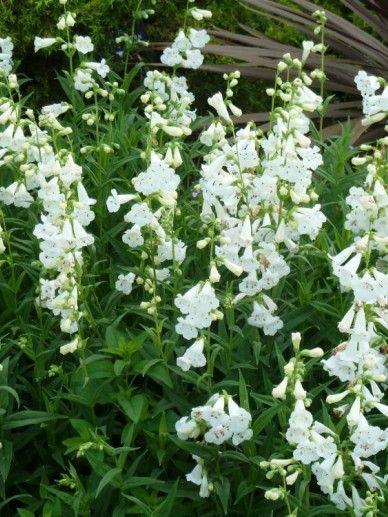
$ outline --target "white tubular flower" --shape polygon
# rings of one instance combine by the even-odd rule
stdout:
[[[274,387],[272,391],[272,397],[284,400],[286,399],[286,390],[288,385],[288,381],[289,381],[288,377],[285,377],[278,386]]]
[[[314,42],[312,41],[303,41],[302,46],[303,44],[303,51],[302,58],[302,62],[305,62],[308,58],[314,46]]]
[[[189,438],[196,439],[200,434],[200,428],[195,420],[191,419],[188,417],[183,417],[175,423],[175,427],[179,439],[184,440],[188,440]]]
[[[94,70],[101,78],[106,78],[109,72],[110,72],[110,68],[107,64],[105,59],[103,59],[99,62],[86,62],[82,64],[88,69]]]
[[[206,358],[203,353],[204,345],[204,339],[200,338],[193,343],[189,348],[187,348],[183,356],[177,358],[177,366],[181,368],[184,371],[188,371],[192,367],[198,368],[199,367],[204,367],[206,364]]]
[[[337,394],[333,394],[326,397],[326,401],[329,405],[330,404],[336,403],[340,401],[344,398],[350,393],[349,390],[346,390],[342,392]]]
[[[58,39],[54,38],[47,38],[35,37],[34,42],[34,49],[35,53],[44,48],[46,48],[50,47],[56,43]]]
[[[228,123],[232,122],[225,103],[222,95],[220,91],[208,99],[208,104],[215,109],[219,117],[221,118]]]
[[[67,344],[61,346],[60,349],[60,354],[65,355],[70,353],[74,353],[79,347],[79,339],[77,336],[76,338]]]
[[[299,349],[301,341],[301,336],[300,332],[296,332],[291,334],[291,339],[293,346],[295,352],[297,352]]]
[[[191,17],[192,16],[195,20],[200,21],[202,21],[204,19],[208,19],[212,17],[212,12],[209,10],[202,9],[195,7],[190,10]]]
[[[209,281],[212,283],[218,283],[220,280],[221,276],[215,264],[214,263],[211,267],[209,277]]]
[[[125,204],[131,201],[136,198],[136,196],[132,194],[123,194],[119,195],[116,190],[117,189],[113,189],[112,188],[111,193],[106,202],[107,207],[109,212],[112,213],[116,212],[120,209],[121,205]]]
[[[302,385],[301,381],[299,380],[298,379],[295,383],[294,390],[294,395],[296,399],[304,400],[306,398],[307,394]]]
[[[296,104],[299,104],[305,111],[309,112],[313,112],[322,105],[323,101],[322,97],[314,93],[311,89],[304,85],[301,85],[294,98]]]
[[[324,355],[324,351],[319,347],[315,347],[317,348],[309,349],[305,349],[301,352],[303,356],[309,357],[312,358],[320,358]]]

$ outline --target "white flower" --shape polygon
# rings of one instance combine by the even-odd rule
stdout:
[[[73,353],[78,349],[79,345],[79,339],[77,336],[76,338],[67,344],[61,346],[60,349],[60,354],[65,355],[69,353]]]
[[[347,416],[347,421],[349,426],[352,427],[357,425],[362,415],[361,412],[361,401],[360,397],[356,397]]]
[[[175,427],[179,439],[183,440],[187,440],[190,438],[195,439],[199,436],[200,432],[200,428],[195,420],[191,419],[188,417],[183,417],[175,423]]]
[[[141,229],[139,225],[135,224],[130,229],[125,231],[122,237],[123,242],[127,244],[129,247],[134,248],[141,246],[144,244],[144,239],[141,233]]]
[[[383,430],[376,426],[370,426],[365,417],[361,414],[359,417],[357,426],[350,438],[355,445],[353,452],[357,456],[361,458],[366,458],[376,454],[380,451],[385,450],[388,445],[388,429]]]
[[[126,275],[122,274],[119,275],[117,280],[115,286],[117,290],[122,292],[127,295],[131,293],[133,287],[133,283],[135,279],[135,274],[131,272],[127,274]]]
[[[304,400],[306,398],[307,394],[302,385],[299,379],[295,382],[294,391],[294,395],[296,399]]]
[[[272,393],[272,397],[284,400],[286,399],[286,391],[289,379],[287,378],[289,377],[285,377],[281,382],[281,383],[274,388],[273,387]]]
[[[182,59],[182,65],[184,68],[197,69],[202,65],[204,60],[204,56],[202,54],[199,49],[194,49],[186,51],[186,59]]]
[[[112,213],[117,212],[122,204],[126,204],[127,203],[135,198],[135,195],[129,194],[125,194],[119,195],[116,190],[117,189],[113,189],[112,188],[111,193],[106,202],[107,208],[110,213]]]
[[[222,94],[219,92],[208,98],[208,104],[215,109],[219,117],[223,118],[226,122],[230,123],[231,119],[224,101]]]
[[[146,203],[135,203],[131,208],[129,212],[124,216],[124,220],[131,223],[136,224],[140,227],[150,224],[154,220],[154,216]]]
[[[177,365],[184,371],[188,371],[192,367],[202,367],[206,365],[206,358],[203,353],[204,343],[204,339],[200,338],[193,343],[189,348],[187,348],[183,356],[177,358]]]
[[[43,115],[48,115],[52,116],[56,118],[69,110],[70,106],[69,104],[65,102],[60,102],[62,103],[57,103],[49,105],[42,107],[41,111]]]
[[[89,70],[85,70],[78,68],[75,73],[74,78],[74,85],[75,89],[82,92],[86,92],[90,90],[94,86],[95,82]]]
[[[321,206],[318,204],[312,208],[298,207],[293,214],[293,218],[297,224],[297,230],[300,235],[308,235],[311,240],[315,240],[323,224],[326,220],[326,218],[320,210]]]
[[[275,335],[277,331],[283,327],[283,323],[278,316],[273,316],[273,312],[276,310],[277,306],[267,296],[263,295],[263,304],[260,304],[254,301],[253,307],[253,311],[251,315],[248,319],[248,323],[253,326],[257,327],[262,328],[265,335]]]
[[[206,30],[198,30],[191,28],[190,27],[189,34],[189,38],[191,43],[194,48],[202,48],[209,42],[210,38]]]
[[[249,428],[252,420],[251,414],[247,411],[236,404],[230,395],[228,398],[228,411],[230,419],[228,425],[228,427],[233,434],[232,441],[234,445],[239,445],[242,441],[250,439],[252,436],[252,432]]]
[[[105,78],[108,74],[110,72],[110,68],[107,64],[105,59],[103,59],[99,62],[86,62],[82,64],[89,69],[96,71],[98,75],[102,78]]]
[[[205,498],[209,496],[212,488],[212,486],[208,481],[207,473],[203,465],[203,460],[195,456],[192,457],[197,460],[197,464],[192,471],[186,475],[186,480],[192,482],[201,488],[199,492],[200,497]]]
[[[57,40],[55,39],[57,38],[47,38],[35,37],[34,42],[34,47],[35,53],[44,48],[47,48],[55,44]]]
[[[323,99],[318,95],[314,93],[311,89],[304,85],[301,85],[294,96],[294,103],[301,105],[304,111],[312,112],[322,105]]]
[[[176,332],[182,335],[187,339],[196,338],[198,334],[198,329],[203,329],[209,327],[212,322],[211,312],[218,308],[219,303],[214,290],[209,280],[202,285],[198,283],[183,295],[178,294],[175,300],[175,304],[185,316],[184,318],[179,317],[176,327]]]
[[[94,50],[94,46],[90,37],[88,36],[80,36],[76,35],[74,39],[75,46],[78,52],[82,54],[86,54],[91,52]]]
[[[180,182],[179,176],[175,174],[173,169],[166,164],[162,159],[151,163],[146,172],[142,172],[135,177],[132,182],[136,190],[137,191],[145,195],[149,195],[157,193],[163,193],[174,192],[177,188]]]
[[[315,43],[312,41],[303,41],[302,46],[303,44],[303,50],[302,59],[301,57],[302,62],[305,62],[309,56],[311,51],[313,48]]]
[[[178,49],[169,47],[167,47],[163,52],[161,56],[160,61],[165,65],[173,67],[181,64],[183,60],[183,59]]]
[[[205,18],[210,18],[212,17],[212,13],[210,10],[200,9],[196,7],[195,7],[190,10],[191,17],[192,16],[195,20],[200,21],[201,21]]]

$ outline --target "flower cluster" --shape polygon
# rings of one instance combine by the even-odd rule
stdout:
[[[302,382],[305,371],[304,357],[317,358],[322,357],[323,352],[320,348],[300,350],[301,335],[295,332],[292,337],[294,356],[284,367],[285,376],[282,382],[272,390],[272,395],[276,398],[285,400],[288,394],[294,401],[294,406],[289,418],[288,427],[285,437],[289,444],[293,446],[293,459],[273,459],[268,462],[262,462],[261,467],[270,470],[266,478],[271,479],[276,474],[280,474],[288,485],[293,485],[302,471],[298,464],[310,465],[317,482],[323,492],[329,495],[334,503],[339,497],[333,486],[338,483],[337,489],[343,486],[344,470],[342,452],[338,447],[338,437],[330,428],[314,420],[313,415],[306,408],[310,406],[311,401],[303,387]],[[274,500],[287,497],[287,493],[283,487],[266,491],[266,498]]]
[[[43,160],[38,163],[38,169],[40,173],[38,196],[42,203],[44,211],[41,217],[41,222],[37,224],[34,230],[34,234],[40,241],[40,261],[48,278],[40,278],[40,291],[38,301],[40,305],[51,310],[54,314],[61,316],[61,331],[72,334],[77,332],[79,328],[79,321],[82,315],[78,302],[80,289],[81,275],[83,260],[81,249],[94,243],[94,237],[84,229],[95,218],[91,208],[95,201],[89,197],[82,182],[82,168],[74,162],[73,156],[69,152],[63,151],[57,154],[53,152],[45,156]],[[66,347],[60,350],[63,354],[72,351],[73,347]]]
[[[327,402],[332,404],[342,403],[334,409],[337,415],[346,414],[349,437],[353,447],[351,455],[354,472],[360,474],[369,491],[379,490],[379,466],[366,459],[386,449],[388,445],[388,431],[368,422],[367,415],[375,410],[388,417],[388,406],[382,403],[388,373],[384,351],[385,341],[383,334],[388,328],[388,275],[386,271],[386,257],[388,242],[388,195],[385,189],[387,178],[386,148],[388,138],[377,140],[376,146],[364,145],[365,156],[356,156],[352,162],[357,166],[366,165],[367,175],[363,187],[352,187],[346,200],[351,210],[346,217],[345,227],[353,233],[354,239],[349,246],[331,258],[334,274],[338,279],[343,291],[352,293],[353,299],[351,306],[337,326],[341,332],[347,334],[347,339],[336,348],[330,358],[323,361],[324,369],[332,376],[348,384],[342,392],[327,396]],[[372,117],[383,108],[387,117],[388,107],[382,102],[376,110],[370,107],[379,100],[373,98],[372,92],[378,88],[380,80],[361,71],[356,78],[356,83],[363,96],[364,113],[368,118],[368,124],[377,121]],[[361,515],[360,507],[365,505],[365,501],[358,497],[359,503],[355,510],[356,514]]]
[[[65,4],[64,6],[64,12],[60,17],[57,24],[58,30],[66,33],[66,40],[60,36],[56,37],[36,37],[34,41],[35,53],[42,49],[51,47],[55,45],[60,45],[60,49],[69,57],[70,65],[70,72],[73,77],[75,89],[85,94],[94,88],[98,90],[99,86],[93,76],[94,72],[101,78],[105,79],[110,70],[104,58],[100,62],[88,61],[84,61],[84,56],[93,52],[94,46],[90,37],[86,36],[76,35],[70,41],[70,29],[74,27],[76,22],[76,14],[66,10]],[[77,51],[82,61],[73,74],[73,57]]]
[[[12,70],[13,66],[13,47],[14,49],[13,43],[10,37],[0,38],[0,47],[1,51],[0,54],[0,75],[8,76]]]
[[[198,186],[203,198],[202,219],[214,236],[200,241],[197,246],[203,247],[211,242],[215,244],[215,256],[211,265],[223,265],[237,277],[245,274],[238,286],[238,293],[233,300],[235,304],[247,297],[254,299],[254,310],[248,321],[252,325],[263,329],[265,334],[274,335],[282,326],[282,321],[275,315],[276,305],[263,291],[273,289],[290,270],[283,256],[284,250],[295,253],[303,236],[315,239],[325,219],[312,186],[312,174],[322,163],[322,157],[318,146],[313,146],[307,135],[309,128],[309,119],[304,113],[321,108],[322,98],[309,89],[312,80],[303,70],[303,63],[285,56],[286,61],[279,64],[276,89],[268,91],[272,97],[280,99],[283,105],[272,112],[272,127],[264,137],[251,123],[235,132],[231,116],[241,116],[241,111],[230,101],[239,76],[237,72],[224,77],[227,81],[226,98],[219,92],[207,101],[217,112],[218,120],[212,123],[200,136],[201,143],[211,148],[201,169],[201,179]],[[281,71],[296,69],[299,76],[292,82],[283,82],[280,76]]]
[[[183,336],[185,339],[189,340],[198,336],[198,330],[208,328],[212,321],[222,318],[222,314],[217,309],[219,306],[219,301],[215,294],[214,288],[208,280],[203,284],[199,283],[187,291],[184,295],[178,294],[175,300],[175,304],[185,317],[178,317],[178,322],[175,327],[177,333]]]
[[[388,430],[375,425],[378,414],[388,417],[388,406],[382,402],[387,379],[384,331],[388,330],[388,276],[386,272],[388,221],[388,196],[384,186],[387,180],[386,147],[388,140],[384,137],[373,146],[367,144],[360,147],[366,153],[352,159],[355,166],[366,166],[367,176],[363,187],[352,187],[346,200],[350,210],[346,217],[345,228],[352,232],[353,240],[351,244],[331,259],[334,274],[338,279],[342,290],[353,294],[352,304],[338,325],[339,331],[348,335],[347,339],[334,349],[330,358],[322,360],[324,370],[346,384],[344,390],[327,395],[326,402],[335,405],[334,413],[338,416],[345,416],[347,425],[340,436],[331,429],[316,421],[307,409],[311,403],[300,381],[303,377],[304,367],[300,361],[301,355],[319,358],[319,354],[302,352],[296,355],[284,368],[286,376],[280,384],[273,389],[273,397],[284,399],[290,394],[295,400],[295,405],[289,419],[289,425],[285,437],[294,448],[292,461],[281,466],[267,462],[262,466],[272,474],[282,468],[282,476],[287,475],[284,465],[294,473],[298,472],[297,462],[309,465],[321,489],[340,510],[351,508],[356,516],[375,515],[377,510],[377,501],[383,497],[381,486],[388,478],[381,475],[378,454],[388,447]],[[376,78],[361,71],[356,78],[356,83],[364,98],[364,114],[372,118],[377,111],[371,110],[372,92],[376,91],[382,82]],[[287,492],[281,487],[267,491],[266,497],[270,499],[287,498]],[[294,350],[298,353],[300,338],[293,338]],[[375,418],[372,424],[368,418],[370,414]],[[369,118],[367,124],[375,121]]]
[[[198,69],[203,63],[204,58],[200,50],[209,42],[209,35],[205,29],[198,30],[191,27],[188,30],[184,29],[180,30],[171,46],[166,48],[161,55],[161,62],[166,65],[172,67],[181,67],[191,69]],[[191,15],[194,19],[202,21],[205,18],[211,18],[212,12],[193,7],[187,11],[187,15]]]
[[[238,406],[231,396],[225,392],[222,394],[216,393],[207,401],[205,405],[193,408],[190,417],[183,417],[176,422],[175,426],[177,433],[179,439],[184,440],[193,439],[198,440],[203,434],[203,439],[206,443],[220,445],[231,440],[233,445],[237,446],[243,442],[252,438],[253,433],[250,427],[252,418],[250,413],[246,410]],[[203,459],[195,458],[198,464],[191,473],[186,476],[188,480],[193,482],[201,486],[200,497],[207,497],[210,491],[208,485],[207,473],[204,467]],[[227,413],[225,410],[225,404],[227,404]],[[207,489],[202,486],[203,482]]]
[[[355,78],[356,85],[362,96],[363,112],[365,116],[362,122],[363,125],[368,126],[374,123],[379,122],[385,119],[388,109],[388,88],[384,79],[369,75],[364,71],[359,71]],[[383,91],[379,94],[377,92],[383,87]]]
[[[9,99],[1,99],[2,122],[6,127],[0,134],[0,152],[3,162],[11,171],[15,179],[9,186],[0,188],[0,199],[4,204],[27,208],[34,202],[42,206],[43,211],[33,233],[40,240],[40,256],[41,276],[37,301],[41,306],[49,309],[61,318],[61,330],[66,333],[75,334],[79,331],[79,321],[82,316],[79,304],[83,258],[81,249],[90,245],[94,242],[93,236],[86,232],[85,227],[95,218],[91,208],[95,201],[89,197],[82,182],[82,169],[74,160],[73,154],[67,150],[58,147],[61,138],[71,136],[72,129],[63,125],[58,119],[71,107],[66,103],[59,103],[43,107],[37,120],[32,110],[26,109],[23,114],[17,100],[20,94],[18,80],[14,74],[10,74],[6,77]],[[78,334],[70,343],[61,347],[61,353],[74,352],[81,343]]]
[[[143,112],[148,120],[148,135],[146,149],[140,154],[146,163],[146,170],[141,172],[131,180],[133,191],[127,194],[118,194],[114,188],[106,203],[110,212],[117,212],[121,205],[132,202],[131,208],[124,217],[125,222],[131,225],[124,233],[122,239],[132,249],[140,252],[142,263],[135,273],[131,272],[126,275],[121,275],[115,287],[126,294],[131,292],[134,281],[139,284],[151,295],[151,299],[140,304],[150,314],[157,316],[157,307],[161,300],[158,290],[158,283],[170,281],[172,270],[175,276],[180,273],[179,267],[186,257],[186,244],[177,237],[174,225],[174,220],[179,211],[177,207],[178,188],[181,180],[176,171],[183,163],[180,150],[183,138],[191,134],[191,125],[197,116],[191,108],[195,96],[188,90],[186,78],[157,71],[148,71],[144,81],[146,91],[140,98],[145,107]],[[190,39],[186,39],[184,31],[180,31],[171,51],[184,55],[187,62],[186,67],[198,57],[199,48],[207,42],[205,31],[188,29]],[[190,353],[181,363],[185,368],[188,364],[203,363],[202,357],[193,363],[186,360]],[[167,48],[161,59],[163,63],[168,52]]]

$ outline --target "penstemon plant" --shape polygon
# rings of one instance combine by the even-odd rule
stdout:
[[[304,41],[300,59],[286,53],[276,69],[274,85],[265,91],[273,103],[265,131],[244,120],[237,101],[240,72],[225,74],[225,92],[207,92],[209,112],[202,115],[183,71],[200,69],[210,37],[204,26],[211,18],[211,11],[188,0],[174,41],[163,50],[157,70],[131,64],[132,54],[148,46],[136,34],[136,22],[154,15],[155,1],[134,1],[130,33],[117,37],[124,75],[113,58],[97,54],[90,36],[77,32],[77,15],[67,0],[59,0],[62,11],[53,34],[35,37],[35,52],[63,52],[68,69],[57,75],[66,99],[36,108],[24,94],[24,77],[15,73],[12,40],[0,37],[0,298],[3,326],[0,339],[0,507],[3,515],[83,515],[258,515],[306,517],[313,515],[384,516],[387,502],[386,450],[388,443],[386,391],[386,337],[388,326],[388,250],[387,137],[353,148],[348,125],[338,138],[323,140],[323,118],[330,99],[325,98],[325,12],[315,12],[317,42]],[[362,97],[366,128],[388,116],[386,81],[360,71],[355,80]],[[305,65],[311,53],[319,55],[320,68],[307,73]],[[311,114],[320,120],[317,129],[310,120]]]

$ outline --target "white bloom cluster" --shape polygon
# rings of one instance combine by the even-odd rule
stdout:
[[[38,303],[61,317],[61,331],[71,334],[78,332],[78,324],[82,315],[78,303],[82,265],[82,248],[93,243],[93,236],[86,232],[85,227],[95,218],[91,208],[95,201],[89,197],[82,182],[82,168],[74,162],[72,154],[64,149],[56,151],[51,143],[52,139],[46,128],[57,138],[71,135],[71,129],[62,125],[57,118],[70,107],[66,102],[43,107],[37,123],[32,110],[27,110],[24,118],[10,96],[8,101],[1,99],[0,111],[8,114],[5,121],[6,127],[0,134],[0,151],[3,163],[16,169],[18,179],[6,187],[0,187],[0,200],[7,205],[28,208],[34,200],[32,193],[36,192],[38,201],[42,204],[43,210],[40,220],[33,232],[40,242],[40,253],[39,257],[42,267],[39,290]],[[61,353],[69,353],[79,346],[78,336],[61,350]],[[18,90],[17,78],[9,75],[7,79],[10,91]]]
[[[157,306],[161,299],[158,293],[158,282],[170,281],[171,267],[175,275],[180,273],[179,267],[186,257],[186,244],[177,238],[174,226],[174,218],[177,212],[177,192],[180,182],[180,177],[175,171],[183,162],[180,151],[182,139],[191,134],[191,125],[196,117],[195,111],[190,108],[195,98],[189,90],[185,78],[158,71],[148,71],[144,81],[146,91],[141,97],[148,122],[149,137],[146,150],[141,154],[147,164],[147,170],[140,172],[131,182],[135,191],[127,194],[118,194],[114,188],[106,203],[110,212],[116,212],[122,204],[132,202],[132,206],[124,217],[125,222],[132,224],[123,235],[123,241],[132,249],[140,249],[142,261],[150,260],[150,266],[143,266],[135,278],[130,282],[125,280],[129,275],[121,275],[115,286],[127,294],[131,291],[133,280],[143,285],[145,290],[151,294],[151,300],[142,302],[140,306],[150,314],[157,315]],[[208,37],[205,31],[188,28],[187,33],[180,31],[171,49],[166,49],[161,58],[162,62],[170,61],[176,53],[182,66],[198,68],[202,62],[203,58],[199,50],[207,43]],[[179,324],[181,334],[192,337],[198,337],[198,328],[203,328],[204,320],[209,324],[219,302],[209,301],[213,309],[204,309],[191,320],[189,314],[191,308],[184,312],[185,316]],[[207,363],[203,351],[204,342],[199,338],[177,362],[183,370],[187,370],[192,366],[202,366]],[[209,288],[205,285],[201,289],[205,295]],[[166,142],[166,134],[170,141]]]
[[[293,333],[292,340],[295,356],[284,367],[285,376],[282,382],[272,390],[272,395],[276,398],[285,400],[288,393],[295,401],[289,420],[288,428],[285,437],[293,449],[293,459],[273,459],[268,462],[262,462],[261,467],[270,470],[269,479],[279,472],[289,486],[294,483],[302,469],[298,464],[309,465],[320,488],[340,510],[352,507],[357,517],[364,515],[365,500],[361,497],[353,481],[355,475],[362,478],[370,491],[374,491],[379,488],[379,482],[384,482],[384,478],[378,477],[379,467],[373,463],[364,459],[377,453],[388,445],[388,431],[384,432],[376,426],[370,426],[360,411],[360,397],[347,415],[348,422],[354,419],[358,423],[349,439],[355,446],[349,457],[348,447],[339,436],[328,427],[315,420],[311,412],[306,409],[311,403],[301,383],[305,369],[302,357],[319,358],[324,354],[320,348],[299,350],[301,338],[300,333]],[[266,498],[276,500],[284,496],[284,488],[280,487],[266,492]],[[330,396],[326,402],[336,402],[342,400],[350,391],[344,393]],[[349,475],[349,458],[354,462],[354,471]]]
[[[35,37],[34,43],[35,53],[42,49],[51,47],[55,45],[59,45],[61,50],[72,60],[74,54],[78,52],[81,58],[81,63],[74,73],[74,85],[75,89],[83,93],[87,94],[93,89],[99,91],[99,85],[92,75],[95,71],[98,77],[105,79],[110,70],[104,58],[100,62],[88,61],[84,61],[82,56],[89,54],[94,51],[94,44],[89,36],[75,35],[72,40],[66,40],[61,37]],[[75,26],[75,14],[66,10],[60,17],[57,25],[58,29],[63,31]]]
[[[369,75],[364,71],[359,71],[355,78],[356,85],[362,96],[363,110],[365,117],[362,122],[363,125],[368,126],[374,123],[384,120],[388,111],[388,88],[384,79]],[[383,91],[379,94],[376,93],[383,87]]]
[[[13,43],[10,37],[0,38],[0,74],[7,76],[11,73],[13,66],[13,47],[14,49]]]
[[[279,317],[273,314],[277,305],[261,292],[275,287],[290,270],[282,255],[284,249],[295,253],[302,235],[314,240],[326,219],[319,204],[314,204],[318,198],[311,186],[313,173],[322,163],[322,157],[318,146],[312,146],[307,134],[309,130],[309,120],[303,111],[314,111],[322,105],[322,99],[308,88],[299,78],[290,83],[282,83],[279,76],[280,91],[279,96],[284,106],[274,110],[271,130],[260,140],[260,133],[252,128],[251,124],[235,132],[233,126],[231,115],[240,116],[242,112],[230,101],[240,73],[233,73],[225,77],[228,81],[226,98],[219,92],[207,101],[215,109],[219,119],[203,132],[200,141],[211,148],[201,169],[201,179],[198,187],[203,196],[202,219],[211,229],[219,228],[218,243],[215,247],[216,263],[222,264],[236,276],[245,274],[238,286],[239,292],[234,299],[235,304],[247,296],[255,299],[253,312],[248,321],[252,325],[262,328],[265,334],[274,335],[283,325]],[[228,132],[232,128],[232,139],[227,139]],[[304,74],[306,84],[312,81]]]
[[[382,138],[375,147],[368,145],[360,146],[367,154],[353,158],[354,165],[366,165],[367,175],[363,187],[352,187],[346,201],[350,208],[344,226],[354,234],[354,240],[349,246],[331,258],[334,273],[344,291],[352,291],[353,303],[337,326],[339,330],[348,335],[348,339],[337,347],[330,358],[322,361],[325,369],[330,375],[338,377],[340,381],[348,383],[342,392],[327,396],[327,402],[332,404],[342,403],[335,410],[338,415],[346,414],[349,438],[353,445],[351,456],[354,465],[346,467],[363,480],[368,490],[373,491],[379,490],[379,484],[383,479],[377,476],[380,467],[364,458],[370,458],[388,447],[388,430],[369,423],[365,415],[375,410],[388,417],[388,406],[382,403],[388,373],[384,351],[385,341],[382,333],[388,329],[388,276],[385,263],[387,259],[388,241],[388,196],[384,186],[387,180],[385,149],[388,139]],[[356,83],[363,96],[364,113],[367,117],[366,124],[382,119],[388,114],[388,105],[384,104],[384,92],[379,100],[374,94],[380,86],[380,80],[361,71],[356,77]],[[362,515],[362,508],[365,503],[353,486],[350,498],[346,493],[346,486],[340,483],[336,493],[331,494],[332,501],[342,510],[348,505],[353,506],[356,515]]]
[[[142,102],[146,104],[145,113],[150,122],[150,126],[152,134],[156,135],[160,130],[172,137],[176,137],[187,136],[191,134],[190,124],[196,119],[195,111],[191,110],[191,106],[194,100],[194,95],[189,91],[185,77],[169,76],[168,74],[157,71],[148,71],[144,82],[147,92],[141,98]],[[182,163],[180,158],[179,147],[178,145],[168,147],[168,161],[174,162],[176,167]]]
[[[110,212],[117,212],[121,205],[132,202],[132,206],[123,219],[132,226],[123,233],[123,241],[132,249],[141,249],[142,259],[150,259],[152,265],[144,268],[140,275],[130,281],[123,280],[129,276],[121,276],[115,286],[127,294],[131,291],[133,280],[140,284],[152,295],[151,301],[142,301],[141,306],[150,314],[156,314],[160,298],[157,292],[157,283],[170,280],[170,262],[176,274],[186,255],[186,245],[175,236],[174,223],[177,201],[177,192],[180,182],[180,178],[175,171],[183,162],[180,151],[182,138],[191,134],[191,125],[197,116],[191,108],[195,96],[188,90],[186,78],[157,71],[148,71],[143,82],[147,90],[140,98],[145,106],[144,113],[148,120],[149,138],[147,149],[141,154],[147,164],[147,168],[132,179],[133,193],[119,194],[113,189],[107,201],[107,207]],[[180,32],[173,47],[177,51],[185,54],[188,64],[194,60],[199,50],[208,40],[205,31],[190,29],[188,32],[190,39],[186,40],[184,33]],[[178,362],[184,370],[196,365],[203,365],[204,357],[200,349],[202,341],[198,341]],[[165,141],[165,134],[171,141]],[[166,55],[167,49],[162,57]]]
[[[252,418],[249,412],[237,405],[231,396],[226,393],[220,394],[217,393],[208,400],[205,405],[193,408],[190,417],[183,417],[177,421],[175,426],[179,439],[186,440],[190,438],[196,439],[202,434],[205,442],[220,445],[229,440],[236,446],[245,441],[251,439],[253,434],[250,427]],[[225,403],[227,403],[228,412],[225,411]]]
[[[165,263],[173,261],[173,265],[180,265],[185,258],[186,248],[183,242],[173,236],[170,232],[170,222],[175,207],[177,195],[176,190],[180,182],[179,176],[175,174],[174,169],[158,154],[152,151],[150,164],[146,171],[139,173],[132,181],[135,194],[118,194],[114,188],[106,202],[109,212],[117,212],[121,205],[134,201],[129,211],[124,215],[124,220],[132,225],[125,232],[122,237],[123,242],[133,249],[143,247],[145,242],[152,242],[152,247],[149,251],[153,254],[152,261],[154,266],[148,270],[148,277],[145,284],[145,289],[154,294],[151,302],[144,302],[143,305],[150,314],[154,312],[159,299],[154,292],[154,282],[168,279],[170,273]],[[124,278],[130,278],[131,282],[125,281],[123,285],[124,276],[120,275],[115,287],[126,294],[130,294],[135,277],[132,272]]]
[[[343,462],[342,458],[337,449],[337,446],[334,440],[335,434],[329,428],[318,422],[314,421],[312,414],[306,410],[305,401],[297,398],[294,409],[289,418],[289,426],[286,434],[286,438],[289,443],[295,446],[293,455],[295,459],[306,465],[312,465],[312,472],[316,475],[317,482],[323,492],[328,494],[332,494],[335,481],[338,479],[342,479],[344,475]]]
[[[210,38],[206,30],[197,30],[191,27],[186,33],[184,30],[180,30],[171,46],[166,48],[161,55],[161,62],[166,65],[172,67],[180,67],[192,69],[198,69],[203,63],[204,58],[200,50],[202,48],[207,44]]]
[[[214,320],[222,318],[222,314],[217,310],[219,306],[219,301],[210,282],[206,281],[205,283],[199,283],[192,287],[184,295],[178,294],[175,300],[175,304],[185,317],[178,317],[178,322],[175,327],[177,333],[181,335],[188,340],[198,337],[198,330],[204,329],[209,327]]]
[[[41,278],[38,302],[44,307],[49,309],[56,315],[61,315],[61,331],[72,334],[78,331],[78,323],[82,315],[78,305],[80,282],[80,273],[83,261],[82,256],[82,248],[91,245],[94,241],[93,236],[85,231],[85,227],[94,219],[94,215],[90,208],[96,201],[89,197],[82,183],[82,168],[75,163],[71,154],[62,152],[59,156],[54,153],[43,156],[38,165],[39,184],[38,197],[42,202],[44,211],[41,217],[41,222],[37,224],[34,230],[34,234],[40,241],[40,260],[44,269],[51,278]]]
[[[251,414],[236,403],[231,396],[225,392],[222,394],[216,393],[207,401],[205,405],[193,408],[190,417],[183,417],[175,423],[175,427],[179,439],[184,440],[192,439],[198,440],[201,436],[206,443],[220,445],[231,440],[233,445],[237,446],[243,442],[252,438],[253,433],[250,427],[252,419]],[[200,486],[200,497],[209,497],[213,485],[209,484],[207,472],[204,465],[204,461],[194,456],[198,464],[191,473],[186,476],[187,480],[192,482]],[[225,410],[225,402],[227,405],[227,413]]]

